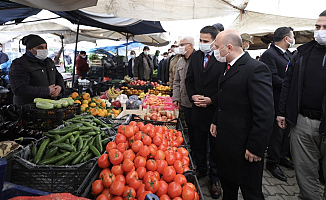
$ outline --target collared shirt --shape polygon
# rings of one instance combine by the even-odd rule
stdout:
[[[132,58],[132,67],[131,65],[132,70],[132,74],[134,74],[134,61],[136,60]]]
[[[277,48],[279,48],[283,53],[287,52],[285,50],[278,46],[274,44]]]
[[[243,52],[243,53],[239,55],[239,56],[234,59],[229,63],[228,64],[232,67],[235,63],[241,56],[245,54],[245,52]]]
[[[214,51],[209,52],[211,53],[204,53],[204,58],[203,67],[205,68],[206,63],[208,60],[207,54],[209,54],[211,57]]]

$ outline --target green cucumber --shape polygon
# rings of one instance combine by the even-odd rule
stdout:
[[[79,152],[71,152],[73,153],[69,154],[70,155],[66,157],[62,160],[56,163],[55,166],[65,165],[66,164],[75,158],[81,153]]]
[[[89,147],[92,153],[97,157],[101,155],[97,148],[95,146],[91,145]]]
[[[91,153],[89,153],[85,156],[83,158],[80,163],[83,163],[89,160],[94,157],[94,154],[90,152]]]
[[[95,145],[99,152],[102,153],[103,153],[103,147],[101,141],[102,141],[101,136],[99,133],[95,138]]]
[[[50,141],[50,138],[46,139],[45,139],[40,146],[40,148],[38,150],[36,155],[33,160],[34,163],[38,164],[41,160],[44,154],[46,148]]]
[[[37,145],[35,144],[33,144],[32,149],[32,158],[36,158],[35,157],[37,153]]]
[[[38,164],[42,165],[47,165],[51,164],[56,163],[65,158],[71,154],[70,152],[67,152],[63,153],[54,157],[43,160]]]
[[[74,105],[74,100],[69,98],[62,98],[59,100],[63,100],[67,101],[70,106]]]
[[[46,159],[51,158],[55,155],[59,148],[58,147],[54,147],[50,149],[44,156],[41,162]]]
[[[67,135],[60,137],[62,138],[57,139],[49,144],[50,148],[53,144],[57,143],[61,143],[65,141],[71,137],[72,135],[72,133],[70,133],[66,134]]]
[[[91,132],[87,132],[86,135],[93,136],[98,135],[96,132],[92,131]]]
[[[108,137],[106,138],[101,141],[102,145],[102,146],[106,147],[110,140],[110,138]]]
[[[36,104],[36,108],[47,110],[54,109],[54,104],[45,102],[40,102],[39,100]]]
[[[77,150],[80,151],[83,147],[83,141],[82,137],[79,136],[78,139],[78,145]]]
[[[93,120],[96,124],[101,126],[105,128],[109,128],[109,126],[108,125],[104,123],[100,120],[96,118],[93,119]]]
[[[88,132],[93,130],[93,127],[85,126],[81,126],[80,128],[79,126],[79,131]]]
[[[74,146],[70,145],[71,144],[61,143],[55,143],[51,145],[54,147],[58,147],[59,149],[66,150],[71,152],[75,150]]]

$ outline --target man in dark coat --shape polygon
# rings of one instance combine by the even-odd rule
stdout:
[[[76,62],[76,70],[78,75],[80,79],[85,79],[86,77],[86,75],[89,69],[89,66],[87,62],[87,58],[86,53],[85,51],[80,51],[80,53],[77,57]]]
[[[21,105],[27,104],[33,102],[34,98],[38,97],[43,98],[55,98],[63,91],[64,87],[64,83],[63,78],[56,68],[53,61],[47,57],[48,54],[47,45],[44,39],[36,35],[27,35],[22,40],[22,44],[26,46],[26,53],[22,56],[14,60],[11,65],[9,72],[9,79],[12,90],[14,94],[13,101],[14,104]]]
[[[292,27],[281,27],[275,30],[273,38],[273,42],[268,50],[263,53],[259,61],[266,63],[265,64],[269,67],[272,74],[273,93],[274,101],[274,108],[276,114],[278,109],[280,95],[284,77],[287,67],[291,59],[292,55],[288,48],[293,46],[295,41]],[[289,128],[282,130],[278,125],[275,116],[273,127],[273,131],[268,148],[267,154],[268,154],[266,165],[266,169],[270,171],[272,175],[282,181],[287,181],[287,179],[279,167],[279,164],[291,169],[294,169],[293,163],[289,160],[288,156],[290,152],[289,132]]]
[[[293,158],[295,173],[300,190],[299,199],[320,199],[320,194],[318,176],[318,169],[322,166],[325,178],[326,166],[325,120],[326,106],[326,28],[326,9],[319,16],[315,24],[314,40],[299,47],[293,57],[286,72],[283,85],[281,92],[277,120],[280,127],[284,129],[288,123],[291,127],[291,133],[290,137],[291,149],[291,154]],[[325,186],[323,199],[326,199]],[[319,164],[319,160],[322,160],[322,165]]]
[[[130,53],[130,57],[131,57],[128,62],[128,65],[126,67],[126,75],[130,76],[128,77],[133,77],[134,71],[134,67],[136,56],[136,54],[134,50],[133,49]]]
[[[154,68],[152,59],[150,55],[149,54],[149,50],[150,50],[148,46],[144,46],[143,51],[140,55],[136,58],[134,66],[134,77],[137,81],[137,79],[144,80],[151,80],[153,75],[153,70]]]
[[[173,44],[169,50],[170,51],[172,51],[168,53],[168,58],[164,60],[162,65],[161,72],[161,79],[164,84],[167,84],[169,81],[169,75],[170,63],[171,59],[173,59],[176,55],[174,51],[174,48],[178,46],[174,44]]]
[[[217,106],[218,84],[218,80],[223,68],[223,64],[217,61],[213,55],[214,41],[217,34],[217,29],[212,26],[206,26],[200,30],[200,51],[194,52],[190,60],[185,82],[187,94],[192,104],[192,124],[194,128],[194,132],[196,155],[197,177],[200,178],[207,175],[207,142],[209,139],[210,148],[212,148],[210,129],[215,110]],[[210,191],[213,198],[219,198],[222,192],[221,191],[220,182],[217,173],[216,163],[214,162],[209,155],[209,162],[210,168],[209,172],[210,184]]]
[[[9,59],[8,55],[7,54],[3,52],[2,44],[0,42],[0,64],[7,62]]]
[[[224,73],[220,76],[218,86],[218,104],[211,128],[211,133],[214,138],[211,147],[211,153],[216,163],[223,190],[223,200],[237,200],[239,187],[245,200],[260,200],[264,199],[262,188],[263,160],[265,151],[267,147],[272,130],[274,114],[271,73],[268,67],[263,63],[251,58],[247,52],[243,52],[240,34],[234,30],[227,30],[222,32],[216,37],[214,54],[217,60],[224,63]]]

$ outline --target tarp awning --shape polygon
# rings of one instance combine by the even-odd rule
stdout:
[[[11,0],[11,1],[31,7],[41,9],[45,9],[55,11],[68,11],[75,10],[83,8],[92,6],[96,6],[98,0]]]

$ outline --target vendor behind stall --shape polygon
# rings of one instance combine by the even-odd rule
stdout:
[[[45,40],[39,36],[33,34],[23,37],[22,42],[23,45],[26,45],[26,53],[22,56],[14,60],[11,65],[9,72],[9,79],[12,90],[14,94],[13,103],[17,105],[22,105],[32,103],[35,97],[44,98],[55,98],[63,91],[64,87],[64,83],[63,78],[57,70],[53,61],[46,56],[48,55],[47,44]]]

